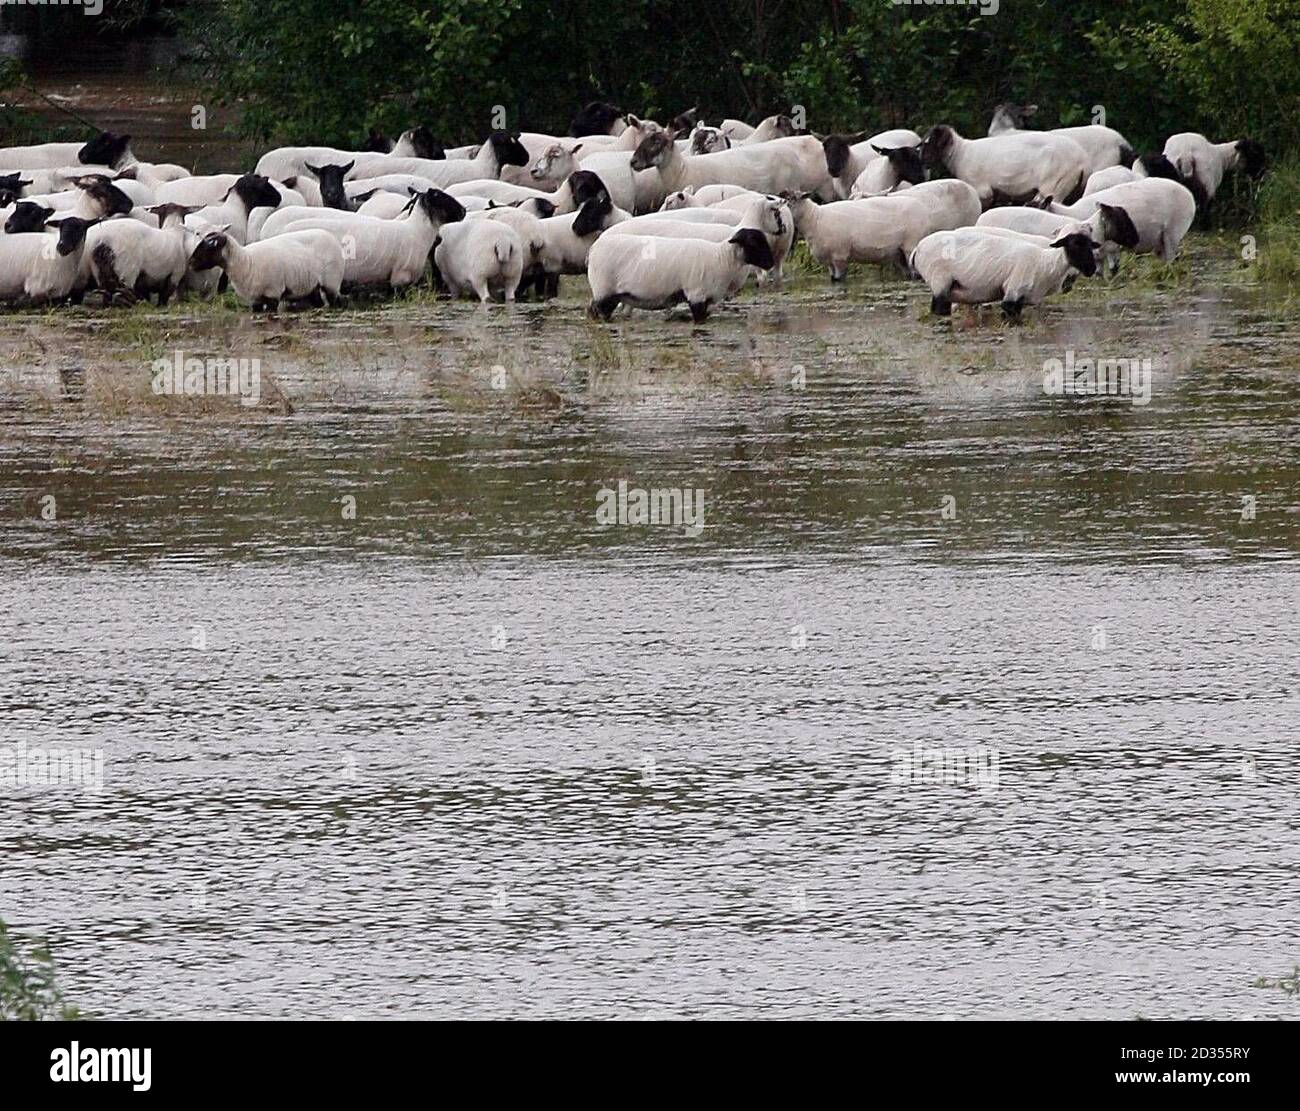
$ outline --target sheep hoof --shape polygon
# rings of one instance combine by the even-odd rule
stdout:
[[[933,296],[931,304],[931,311],[933,315],[943,317],[950,317],[952,314],[952,302],[946,298],[938,296]]]
[[[697,324],[705,322],[709,314],[710,308],[708,301],[697,303],[689,303],[689,306],[693,320]]]
[[[1006,301],[1002,302],[1002,308],[1005,318],[1012,323],[1020,323],[1021,319],[1024,302],[1017,299],[1017,301]]]

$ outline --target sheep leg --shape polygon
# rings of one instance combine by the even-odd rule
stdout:
[[[847,260],[833,259],[830,264],[830,278],[833,283],[843,282],[847,276]]]
[[[1173,242],[1167,231],[1162,233],[1160,248],[1158,253],[1162,261],[1168,264],[1173,262],[1177,256],[1178,248]]]
[[[708,300],[701,302],[688,302],[689,307],[692,315],[693,321],[698,324],[705,322],[709,314],[710,308]]]
[[[278,300],[263,297],[265,298],[255,298],[252,302],[251,309],[254,313],[274,311],[278,305]]]
[[[902,278],[910,280],[912,275],[906,252],[900,247],[891,260],[892,263]]]
[[[1004,300],[1001,306],[1005,317],[1009,323],[1017,324],[1021,322],[1022,312],[1024,304],[1024,299],[1018,299],[1014,300]]]
[[[603,321],[608,321],[621,302],[621,295],[614,294],[597,300],[593,300],[589,307],[589,313],[593,318]]]
[[[950,285],[942,292],[932,294],[931,311],[934,316],[947,317],[952,316],[953,303],[951,297],[954,288]]]
[[[553,299],[559,296],[560,286],[560,274],[557,272],[545,274],[545,295],[546,299]]]
[[[168,303],[175,289],[174,283],[169,279],[158,289],[158,307],[165,307]]]

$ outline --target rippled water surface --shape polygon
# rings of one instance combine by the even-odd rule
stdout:
[[[1169,290],[1136,281],[1078,290],[1009,331],[993,320],[931,324],[917,288],[868,275],[831,294],[818,277],[723,309],[707,328],[647,313],[605,328],[583,320],[578,284],[558,306],[504,311],[426,301],[264,321],[222,311],[6,317],[0,335],[0,742],[104,750],[104,789],[22,787],[0,797],[0,918],[52,942],[69,998],[101,1016],[1295,1016],[1289,997],[1251,984],[1289,971],[1298,954],[1296,756],[1300,730],[1300,329],[1291,300],[1226,264],[1232,244],[1203,237]],[[156,397],[149,390],[151,361],[179,352],[260,359],[262,404]],[[1041,364],[1067,353],[1154,359],[1151,403],[1044,396]],[[597,524],[598,493],[618,484],[704,491],[704,531]],[[983,774],[958,782],[899,782],[906,754],[978,750]]]

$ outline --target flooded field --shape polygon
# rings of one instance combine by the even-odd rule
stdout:
[[[1290,972],[1297,950],[1295,754],[1300,735],[1300,323],[1287,291],[1257,284],[1228,239],[1197,237],[1190,262],[1081,287],[1010,329],[990,315],[933,323],[923,289],[864,272],[841,291],[806,273],[781,294],[745,295],[703,328],[655,313],[592,325],[578,280],[556,306],[483,309],[426,298],[261,320],[220,306],[7,315],[0,330],[0,717],[7,745],[103,750],[103,785],[10,788],[0,823],[0,914],[16,929],[49,936],[69,999],[97,1017],[446,1016],[1294,1017],[1293,999],[1253,983]],[[1044,363],[1096,357],[1151,359],[1150,399],[1045,395]],[[157,359],[257,359],[259,402],[155,395]],[[623,479],[630,489],[702,491],[702,528],[601,523],[596,510]],[[970,760],[944,783],[906,770],[937,755]]]

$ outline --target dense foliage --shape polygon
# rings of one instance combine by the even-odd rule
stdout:
[[[451,142],[479,139],[501,105],[511,126],[563,131],[578,103],[600,96],[635,111],[664,116],[698,103],[709,119],[730,115],[750,119],[802,103],[810,125],[823,130],[951,122],[973,134],[983,133],[992,107],[1006,99],[1041,104],[1039,126],[1090,121],[1101,111],[1139,147],[1155,147],[1172,131],[1194,128],[1224,138],[1250,133],[1276,150],[1300,145],[1300,0],[1000,0],[995,14],[982,15],[980,7],[909,5],[883,0],[624,0],[278,0],[225,0],[182,8],[181,21],[209,83],[228,102],[241,105],[244,134],[260,140],[349,142],[375,124],[391,132],[421,121]]]

